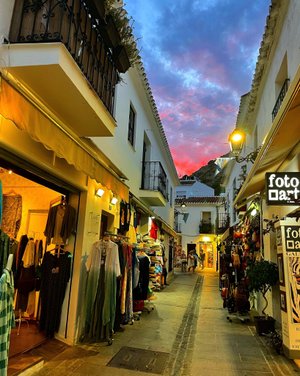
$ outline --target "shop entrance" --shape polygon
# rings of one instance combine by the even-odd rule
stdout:
[[[200,244],[200,250],[203,250],[205,256],[204,257],[204,261],[203,266],[207,268],[213,268],[214,266],[214,259],[213,248],[213,244],[209,242],[206,243],[202,242]],[[200,252],[201,254],[201,251]]]
[[[41,303],[47,287],[41,288],[42,273],[48,266],[42,265],[46,253],[50,254],[63,261],[67,254],[74,254],[75,236],[73,232],[67,241],[56,239],[53,244],[54,237],[47,243],[44,233],[51,208],[57,205],[64,205],[72,206],[77,214],[78,212],[79,194],[60,187],[52,182],[42,178],[0,159],[0,193],[1,199],[0,212],[2,218],[0,230],[1,234],[9,237],[10,251],[13,255],[13,262],[12,269],[15,283],[14,306],[16,321],[16,327],[12,329],[10,342],[9,357],[25,352],[35,347],[54,335],[55,329],[49,327],[51,312],[42,312]],[[71,261],[68,270],[66,266],[66,274],[68,273],[68,279],[65,284],[61,285],[65,292],[60,303],[68,308],[69,292],[71,281]],[[67,328],[68,313],[63,310],[58,322],[63,328]],[[41,326],[41,316],[46,325]],[[59,226],[57,216],[54,225]],[[76,226],[76,213],[74,219],[74,226]],[[6,266],[1,265],[1,271]],[[62,263],[58,268],[62,269]],[[64,206],[62,213],[66,210]]]

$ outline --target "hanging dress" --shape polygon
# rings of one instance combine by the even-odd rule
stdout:
[[[89,272],[87,285],[86,316],[86,337],[90,339],[100,340],[101,339],[107,339],[110,334],[113,330],[115,320],[116,308],[117,277],[121,275],[118,248],[117,244],[109,240],[100,240],[93,244],[91,253],[86,263],[86,267]]]
[[[9,351],[10,339],[11,328],[15,326],[15,320],[13,307],[14,291],[14,282],[12,273],[4,268],[2,275],[0,279],[0,375],[7,375],[8,355]]]

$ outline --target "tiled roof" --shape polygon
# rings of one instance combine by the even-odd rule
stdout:
[[[211,196],[209,197],[193,197],[182,199],[184,198],[176,199],[175,200],[175,205],[181,205],[182,203],[189,204],[199,204],[203,203],[207,204],[221,204],[225,202],[225,197],[217,196]]]
[[[180,180],[180,186],[185,186],[189,185],[189,186],[194,184],[197,182],[194,180]]]

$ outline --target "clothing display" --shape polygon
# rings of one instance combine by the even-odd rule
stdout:
[[[2,219],[3,205],[3,195],[2,182],[0,179],[0,227],[2,223]]]
[[[67,204],[63,203],[63,204],[52,206],[49,211],[46,225],[44,233],[46,237],[48,246],[50,243],[56,244],[66,244],[68,239],[71,234],[75,232],[76,214],[76,210],[71,206]]]
[[[22,196],[13,191],[3,195],[2,223],[1,226],[2,231],[6,233],[9,237],[13,238],[17,238],[18,232],[20,228],[22,215]]]
[[[120,203],[120,223],[119,230],[120,234],[126,234],[128,231],[130,226],[131,214],[131,209],[130,204],[122,200]]]
[[[6,265],[7,259],[10,252],[10,238],[4,231],[0,230],[0,269],[1,273],[2,271]]]
[[[39,326],[41,330],[44,330],[47,337],[52,338],[59,328],[60,322],[62,305],[64,300],[66,288],[70,278],[72,257],[70,253],[61,251],[59,255],[53,254],[50,252],[46,252],[43,258],[41,269],[41,281],[40,290],[41,310]]]
[[[15,326],[15,320],[13,307],[14,293],[14,284],[13,275],[10,270],[4,269],[0,279],[0,375],[7,375],[8,356],[9,352],[11,328]]]
[[[85,338],[98,340],[103,339],[107,339],[113,329],[115,320],[117,283],[117,277],[121,275],[120,266],[118,245],[110,240],[99,240],[93,244],[91,252],[86,263],[86,269],[88,273],[86,292],[86,311],[84,335]]]
[[[149,276],[150,259],[148,255],[143,251],[139,251],[137,255],[139,262],[139,270],[140,272],[139,279],[137,287],[133,290],[133,299],[136,300],[147,300],[148,296]]]

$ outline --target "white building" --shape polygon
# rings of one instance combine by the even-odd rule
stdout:
[[[81,276],[86,272],[85,260],[92,251],[92,247],[106,232],[123,234],[131,244],[137,241],[137,234],[143,235],[149,231],[152,216],[156,216],[157,236],[164,239],[169,265],[172,266],[173,244],[177,233],[173,230],[174,220],[173,194],[178,179],[162,126],[141,63],[131,69],[127,53],[117,54],[123,46],[119,35],[108,31],[112,25],[104,13],[104,1],[88,0],[74,0],[71,7],[61,7],[59,2],[47,1],[33,5],[19,0],[3,0],[0,7],[0,178],[3,195],[13,194],[22,198],[22,211],[19,206],[18,232],[14,237],[18,242],[23,234],[45,241],[44,232],[50,207],[57,204],[64,208],[66,204],[74,209],[76,214],[70,230],[68,241],[64,241],[64,252],[69,252],[72,265],[61,310],[60,325],[54,336],[72,345],[78,341],[82,321],[80,316],[83,296]],[[123,83],[118,80],[122,75]],[[113,203],[112,198],[119,200]]]
[[[175,202],[176,214],[176,228],[181,237],[181,241],[182,249],[187,253],[194,248],[199,255],[201,249],[203,249],[206,255],[205,260],[205,267],[209,269],[217,270],[218,266],[217,245],[218,247],[219,237],[225,230],[228,224],[224,197],[214,196],[214,189],[196,180],[186,180],[182,179],[179,186],[176,190],[176,198]]]
[[[284,348],[286,355],[292,358],[299,358],[299,323],[294,315],[299,316],[299,295],[295,295],[295,285],[294,276],[299,266],[298,255],[293,261],[292,256],[299,253],[292,253],[297,250],[291,247],[295,242],[285,244],[286,228],[293,228],[297,233],[299,225],[295,218],[299,218],[299,188],[300,114],[299,110],[300,96],[300,52],[299,45],[300,31],[299,26],[300,2],[296,0],[272,1],[260,49],[250,93],[242,99],[236,127],[246,131],[246,142],[238,160],[259,153],[252,162],[233,163],[228,170],[226,195],[229,206],[245,212],[248,223],[252,220],[249,213],[252,204],[260,213],[259,245],[264,258],[277,263],[280,269],[280,286],[273,288],[269,296],[268,314],[274,317],[278,326],[282,328]],[[231,224],[237,224],[238,220],[231,212]],[[262,306],[258,295],[258,310]],[[240,218],[242,230],[245,221]],[[291,189],[291,179],[293,179],[293,189]],[[270,180],[266,174],[271,174]]]

